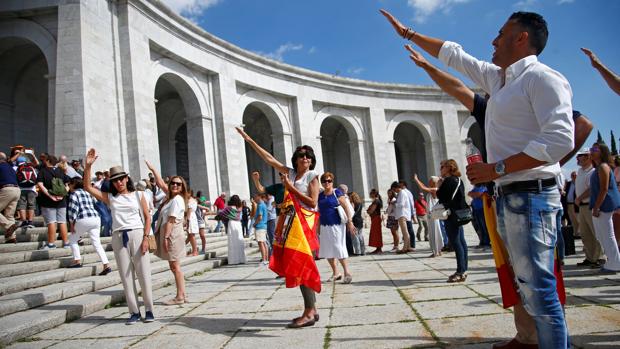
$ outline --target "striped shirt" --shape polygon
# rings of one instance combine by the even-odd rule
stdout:
[[[70,195],[68,207],[68,215],[69,221],[74,222],[81,219],[95,217],[100,217],[94,206],[94,200],[92,196],[88,193],[82,189],[78,189],[73,192]]]

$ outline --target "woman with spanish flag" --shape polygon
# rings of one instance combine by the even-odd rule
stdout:
[[[321,291],[320,275],[312,253],[320,247],[316,235],[319,214],[316,210],[320,188],[318,177],[318,173],[314,171],[316,160],[312,147],[305,145],[297,147],[292,157],[291,162],[294,168],[288,168],[260,146],[239,127],[235,127],[237,131],[265,162],[279,172],[282,183],[285,188],[284,201],[281,206],[274,237],[273,250],[269,265],[271,270],[285,278],[287,288],[299,286],[304,300],[304,311],[302,315],[292,320],[286,327],[295,328],[312,326],[320,319],[316,309],[316,293]]]

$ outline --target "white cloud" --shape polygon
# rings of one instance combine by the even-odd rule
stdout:
[[[522,0],[517,2],[512,6],[520,10],[530,10],[534,8],[538,5],[538,0]]]
[[[214,6],[222,0],[159,0],[174,11],[196,22],[197,18],[208,8]]]
[[[407,2],[409,7],[412,7],[416,12],[413,20],[419,23],[424,23],[430,15],[438,11],[440,11],[447,15],[451,10],[454,5],[468,2],[471,0],[408,0]]]
[[[365,71],[365,68],[361,67],[352,67],[347,69],[347,73],[353,75],[358,75]]]
[[[308,51],[309,54],[314,54],[317,50],[318,49],[314,46],[312,46]]]
[[[569,3],[572,3],[576,0],[560,0],[556,3],[558,3],[558,5]]]
[[[285,43],[287,44],[280,45],[275,51],[267,53],[258,51],[257,53],[267,58],[282,62],[284,60],[283,57],[285,53],[293,51],[298,51],[304,48],[302,44]]]

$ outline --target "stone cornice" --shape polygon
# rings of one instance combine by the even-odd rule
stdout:
[[[438,100],[454,101],[454,99],[441,91],[438,87],[401,84],[385,83],[335,76],[306,69],[269,59],[234,45],[211,34],[173,11],[158,0],[116,0],[120,2],[127,2],[146,16],[180,39],[197,48],[215,55],[230,62],[275,78],[304,85],[347,93],[383,98],[405,99]]]

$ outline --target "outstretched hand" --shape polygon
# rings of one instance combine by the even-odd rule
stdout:
[[[406,27],[397,19],[391,14],[387,11],[383,9],[379,10],[387,19],[393,27],[398,35],[402,37],[404,37],[406,32],[407,32],[407,27]]]
[[[88,151],[84,160],[86,166],[92,166],[92,165],[96,160],[98,157],[98,156],[95,149],[94,148],[90,148]]]
[[[145,159],[145,161],[144,159],[146,165],[149,170],[151,170],[152,173],[153,171],[153,167],[152,163],[149,162],[151,161],[149,161]]]
[[[596,55],[589,49],[585,48],[581,48],[582,52],[584,52],[590,59],[592,66],[596,68],[599,64],[600,66],[600,61]]]
[[[250,136],[246,133],[245,132],[241,127],[235,127],[235,128],[237,131],[242,137],[245,141],[250,141],[252,140]]]
[[[426,60],[422,54],[415,50],[413,48],[411,45],[405,45],[405,49],[410,52],[410,59],[418,66],[423,68],[428,65],[428,61]]]
[[[253,171],[251,174],[252,178],[257,181],[261,180],[260,179],[260,173],[257,171]]]

